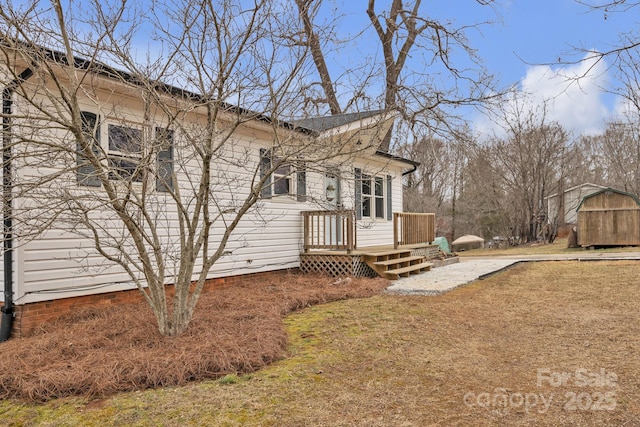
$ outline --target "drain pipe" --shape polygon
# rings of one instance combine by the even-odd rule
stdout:
[[[4,304],[1,309],[0,342],[4,342],[10,338],[14,319],[13,288],[13,198],[11,130],[11,119],[13,99],[13,93],[18,86],[33,75],[33,69],[27,68],[18,77],[13,80],[2,90],[2,160],[3,172],[2,176],[3,190],[3,224],[4,288]]]
[[[402,174],[402,176],[405,176],[412,173],[416,171],[419,164],[415,163],[417,164],[413,164],[412,169],[405,171]]]

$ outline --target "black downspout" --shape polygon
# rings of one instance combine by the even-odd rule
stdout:
[[[405,176],[414,172],[417,170],[418,164],[414,164],[412,169],[405,171],[402,174],[402,176]]]
[[[3,233],[4,277],[4,304],[0,310],[2,313],[0,327],[0,343],[10,339],[13,323],[14,315],[13,292],[13,217],[13,199],[12,165],[11,130],[11,119],[13,99],[13,93],[18,86],[33,75],[33,69],[26,68],[17,78],[13,80],[2,90],[2,158],[3,208]]]

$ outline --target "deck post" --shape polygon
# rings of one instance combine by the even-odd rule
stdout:
[[[398,249],[398,219],[399,215],[396,211],[393,214],[393,234],[394,232],[393,239],[393,243],[394,249]]]
[[[351,252],[354,248],[354,232],[353,215],[349,214],[348,214],[346,219],[347,219],[346,223],[347,227],[347,253],[351,253]]]
[[[303,249],[304,253],[308,253],[309,243],[309,235],[310,231],[309,224],[309,216],[306,212],[302,212],[303,218],[303,240],[304,238]]]

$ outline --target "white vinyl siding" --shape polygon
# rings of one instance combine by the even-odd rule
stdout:
[[[102,257],[95,253],[90,241],[59,230],[52,230],[41,237],[20,247],[18,256],[22,261],[23,272],[18,279],[16,298],[18,304],[36,301],[135,288],[128,276],[116,266],[108,267]],[[255,214],[249,214],[242,220],[227,247],[227,254],[219,260],[209,274],[211,278],[298,267],[302,243],[302,219],[300,212],[304,210],[316,210],[316,206],[310,203],[300,203],[294,198],[277,198],[259,202],[260,217],[268,217],[268,222],[261,222]],[[374,246],[392,243],[393,230],[391,221],[359,221],[357,234],[359,247]],[[402,197],[400,179],[398,173],[393,180],[393,211],[401,211]],[[325,187],[318,184],[322,177],[309,177],[309,193],[321,194]],[[168,229],[178,233],[173,209],[166,205],[166,216],[169,223]],[[345,189],[342,197],[348,207],[353,207],[352,186],[344,185]],[[217,240],[215,235],[211,240],[214,245]],[[178,181],[185,185],[183,176]]]
[[[286,196],[261,199],[239,224],[226,248],[225,254],[215,265],[209,274],[210,278],[269,271],[298,267],[303,238],[302,211],[319,210],[317,201],[326,199],[325,173],[301,164],[293,164]],[[59,228],[54,228],[31,241],[15,243],[15,300],[17,304],[135,288],[130,279],[116,264],[109,264],[96,252],[90,239],[81,237]],[[250,190],[248,186],[261,164],[261,154],[271,146],[270,128],[265,126],[256,130],[238,129],[227,153],[236,156],[235,161],[218,161],[212,169],[212,178],[216,200],[223,206],[246,196]],[[389,165],[384,160],[375,160],[370,156],[345,163],[340,173],[340,200],[345,208],[354,209],[355,192],[353,174],[354,167],[373,177],[392,177],[392,211],[401,211],[402,202],[401,164]],[[175,161],[176,189],[185,195],[193,191],[201,169],[197,159],[187,151],[189,147],[176,130],[171,158]],[[157,191],[148,200],[148,205],[162,225],[163,243],[173,250],[178,248],[179,231],[176,210],[169,193]],[[392,243],[392,221],[359,221],[357,236],[359,247]],[[96,112],[102,127],[102,147],[108,151],[108,126],[111,120],[103,112],[112,110],[114,106],[106,105]],[[135,100],[128,99],[121,104],[133,103],[127,112],[127,121],[134,128],[143,122],[142,108],[135,108]],[[103,190],[78,184],[77,169],[69,172],[67,183],[81,195]],[[111,231],[118,231],[122,226],[107,213],[99,211],[91,212]],[[122,145],[114,144],[110,154],[134,158],[136,150],[122,150]],[[34,174],[33,169],[16,167],[20,179],[27,179]],[[211,236],[210,247],[216,245],[220,238],[220,233]],[[372,186],[372,209],[378,203]],[[37,202],[17,199],[16,204]],[[71,149],[72,163],[77,160]],[[90,110],[95,105],[87,105],[85,110]]]
[[[24,260],[25,273],[20,277],[16,297],[22,303],[134,288],[133,284],[126,273],[114,265],[109,266],[93,247],[91,241],[61,230],[51,230],[35,240],[24,244],[20,249]],[[315,209],[312,203],[300,203],[294,193],[291,197],[281,197],[259,201],[253,210],[249,212],[239,224],[225,250],[226,254],[216,264],[209,274],[211,278],[298,267],[302,241],[302,220],[301,211]],[[250,190],[242,185],[249,182],[259,159],[257,155],[253,161],[244,168],[224,166],[225,185],[220,186],[221,191],[217,195],[219,202],[230,201],[234,197],[244,197]],[[158,194],[158,216],[167,219],[165,242],[177,241],[178,227],[174,205],[170,201],[166,202]],[[177,177],[180,191],[188,192],[193,185],[188,178],[189,173],[179,173]],[[248,149],[237,151],[258,153],[253,141],[246,139],[237,143]],[[313,195],[323,191],[323,187],[318,186],[319,178],[315,177],[312,181],[318,187],[310,191]],[[211,237],[211,246],[221,239],[219,234]],[[197,171],[198,167],[195,163],[189,165],[186,170]],[[214,169],[217,173],[224,171],[222,166]]]

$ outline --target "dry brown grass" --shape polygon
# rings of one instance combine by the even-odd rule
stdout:
[[[382,296],[313,307],[287,318],[295,355],[237,384],[196,385],[183,393],[197,410],[190,411],[188,420],[198,419],[209,425],[240,426],[430,426],[640,426],[640,359],[635,354],[640,345],[640,315],[637,310],[640,291],[637,262],[551,262],[521,265],[506,272],[437,297]],[[602,369],[619,377],[615,387],[582,386],[576,378],[576,370],[599,374]],[[572,376],[564,386],[552,387],[544,380],[538,385],[538,369]],[[176,405],[145,406],[147,419],[156,420]],[[592,405],[608,392],[614,393],[615,406],[612,410]],[[486,405],[476,398],[486,392],[492,401]],[[503,405],[499,397],[503,392],[512,402]],[[572,407],[571,392],[582,400]],[[529,399],[529,406],[518,405],[520,397]],[[178,418],[170,418],[166,425],[179,425]],[[464,404],[466,394],[473,405]],[[551,403],[544,407],[542,398]],[[134,415],[133,406],[126,414]]]
[[[288,356],[252,374],[191,383],[181,387],[162,387],[139,392],[120,393],[101,400],[67,398],[36,405],[9,400],[0,403],[0,421],[12,425],[73,426],[77,425],[178,426],[193,425],[232,426],[640,426],[640,358],[636,356],[640,343],[640,279],[637,261],[553,262],[523,264],[505,272],[436,297],[383,295],[313,306],[288,316],[285,321],[290,344]],[[591,373],[615,373],[618,379],[614,386],[581,386],[574,377],[579,368]],[[565,385],[536,384],[538,369],[573,375]],[[599,395],[609,392],[615,393],[615,408],[600,410],[592,406]],[[540,399],[535,406],[517,405],[519,397],[536,394],[552,402],[546,409]],[[493,400],[487,405],[466,405],[463,398],[470,393],[476,397],[487,392]],[[504,392],[514,402],[505,404],[492,398]],[[582,398],[572,409],[570,392]]]
[[[313,363],[301,365],[307,377],[292,386],[302,398],[292,394],[283,396],[279,404],[260,408],[271,416],[251,417],[251,425],[363,425],[452,426],[537,425],[640,426],[640,359],[636,356],[640,343],[640,280],[637,262],[552,262],[521,265],[498,275],[437,297],[379,297],[318,307],[291,317],[292,333],[317,336],[316,342],[307,344],[298,340],[300,361],[313,354]],[[575,375],[578,370],[592,374],[613,373],[619,378],[614,387],[584,386]],[[564,386],[553,387],[545,380],[538,386],[538,368],[543,377],[554,373],[571,375]],[[615,406],[597,405],[605,393],[613,393]],[[530,406],[518,405],[520,397],[529,399]],[[482,394],[490,396],[490,403],[477,398]],[[512,400],[503,406],[502,393]],[[231,420],[236,406],[225,413]],[[572,396],[582,399],[572,406]],[[542,398],[551,403],[545,409]],[[473,406],[465,404],[465,395]]]
[[[188,382],[219,377],[231,373],[249,373],[283,357],[288,341],[282,319],[287,313],[314,304],[348,298],[370,296],[381,291],[388,283],[384,279],[350,279],[349,284],[331,284],[337,280],[323,276],[284,274],[277,280],[257,283],[253,278],[239,285],[210,291],[202,296],[193,320],[187,332],[176,338],[163,337],[158,333],[152,313],[144,303],[123,305],[111,309],[83,309],[43,328],[32,337],[10,340],[2,344],[0,363],[0,398],[18,398],[41,401],[68,396],[105,396],[119,392],[184,384]]]

